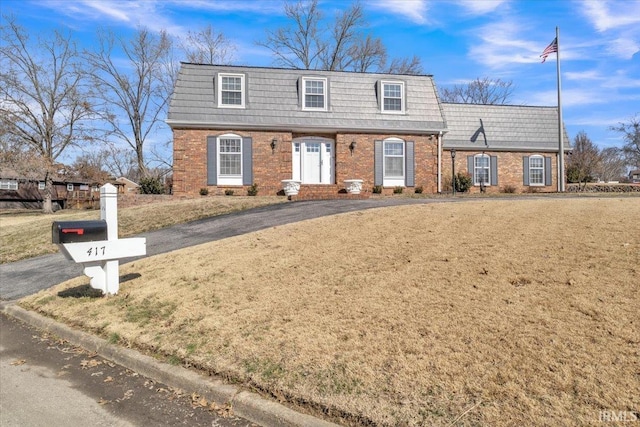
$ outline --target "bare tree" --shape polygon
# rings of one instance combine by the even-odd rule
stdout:
[[[412,58],[397,58],[393,59],[391,63],[385,72],[392,74],[399,74],[418,75],[423,73],[422,66],[420,58],[414,55]]]
[[[312,0],[308,2],[285,3],[285,13],[291,24],[268,32],[265,40],[256,43],[267,48],[274,54],[276,65],[298,69],[318,69],[336,71],[352,70],[359,72],[373,71],[412,74],[422,73],[422,68],[419,57],[394,59],[389,67],[385,67],[387,58],[386,49],[379,38],[372,38],[365,30],[367,24],[361,4],[357,1],[345,10],[336,14],[334,21],[326,24],[318,5],[318,0]]]
[[[627,160],[628,164],[640,169],[640,114],[636,113],[636,115],[630,119],[629,123],[621,123],[617,126],[612,126],[611,130],[622,133],[625,143],[622,150]]]
[[[223,33],[216,32],[210,24],[199,31],[195,32],[189,31],[185,40],[182,40],[180,44],[188,62],[202,64],[219,64],[226,65],[232,62],[236,48],[234,44],[225,37]]]
[[[446,88],[440,89],[440,97],[443,102],[480,104],[489,105],[500,105],[509,103],[515,89],[512,81],[503,81],[500,79],[491,79],[487,77],[473,79],[469,84],[454,85],[451,89]]]
[[[94,85],[99,89],[102,106],[102,118],[109,127],[109,135],[127,143],[135,152],[138,171],[144,178],[147,170],[145,159],[145,144],[151,131],[161,125],[171,92],[175,69],[171,56],[172,43],[165,31],[155,35],[145,28],[139,28],[130,40],[117,37],[111,32],[98,32],[99,46],[97,52],[86,52],[87,63],[92,67]],[[120,49],[125,57],[125,62],[114,56],[114,48]]]
[[[607,182],[617,180],[624,176],[626,163],[622,150],[617,147],[610,147],[601,151],[598,168],[598,172],[601,179]]]
[[[271,50],[276,58],[276,63],[287,68],[304,69],[319,69],[319,59],[323,47],[319,42],[318,24],[322,17],[317,0],[307,3],[285,3],[285,15],[292,22],[292,26],[280,28],[274,31],[268,31],[266,40],[256,43]]]
[[[574,144],[571,153],[568,157],[566,171],[568,182],[583,183],[586,187],[586,183],[592,180],[597,173],[600,162],[600,156],[599,149],[590,139],[584,131],[579,131],[574,139]]]
[[[56,168],[56,160],[71,147],[85,144],[92,139],[92,133],[87,121],[93,117],[93,106],[87,101],[89,97],[84,81],[81,59],[71,38],[56,32],[49,38],[41,37],[34,43],[23,28],[11,17],[5,17],[6,24],[0,28],[2,43],[0,47],[0,120],[4,142],[20,154],[29,153],[28,162],[14,165],[21,173],[35,169],[44,174],[45,182],[43,212],[52,213],[52,181]],[[13,159],[26,159],[23,155]]]

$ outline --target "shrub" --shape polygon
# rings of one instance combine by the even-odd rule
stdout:
[[[503,193],[509,193],[511,194],[516,193],[516,187],[511,185],[505,185],[502,190]]]
[[[373,188],[373,193],[376,194],[381,194],[383,189],[384,188],[380,185],[375,185]]]
[[[141,179],[139,185],[140,183],[140,194],[164,194],[164,186],[160,178],[156,177],[147,177]]]
[[[423,187],[421,186],[417,186],[419,187],[416,187],[414,191],[415,191],[416,194],[422,194],[423,192]]]
[[[395,194],[402,194],[404,189],[404,187],[400,186],[395,186],[393,192]]]
[[[458,174],[457,172],[455,179],[455,183],[456,191],[459,192],[467,192],[470,188],[472,184],[472,180],[470,174],[461,172],[459,172]]]
[[[199,194],[203,196],[204,196],[208,195],[209,191],[208,188],[204,187],[199,190]]]
[[[224,193],[227,196],[233,196],[234,194],[234,190],[230,189],[226,189]]]
[[[258,185],[255,183],[248,188],[247,193],[248,196],[256,196],[258,193]]]

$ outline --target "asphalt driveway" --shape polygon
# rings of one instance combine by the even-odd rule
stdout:
[[[294,202],[267,206],[239,212],[202,219],[138,235],[147,239],[147,256],[168,252],[183,248],[290,223],[336,214],[374,208],[412,204],[421,204],[443,202],[450,202],[457,199],[443,198],[421,199],[385,197],[362,200],[335,200]],[[66,259],[61,253],[57,253],[0,265],[0,300],[12,300],[21,298],[83,274],[83,266]],[[124,262],[130,262],[136,259],[129,259]]]

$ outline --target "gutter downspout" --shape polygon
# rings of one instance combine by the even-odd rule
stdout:
[[[437,137],[438,152],[437,169],[437,193],[441,195],[442,189],[442,163],[441,165],[442,159],[442,140],[441,142],[442,135],[442,131],[440,131]]]

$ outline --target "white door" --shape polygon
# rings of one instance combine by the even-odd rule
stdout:
[[[293,143],[293,171],[293,179],[299,180],[304,184],[334,184],[334,165],[335,161],[334,152],[334,144],[332,140],[321,138],[314,139],[300,140]]]

